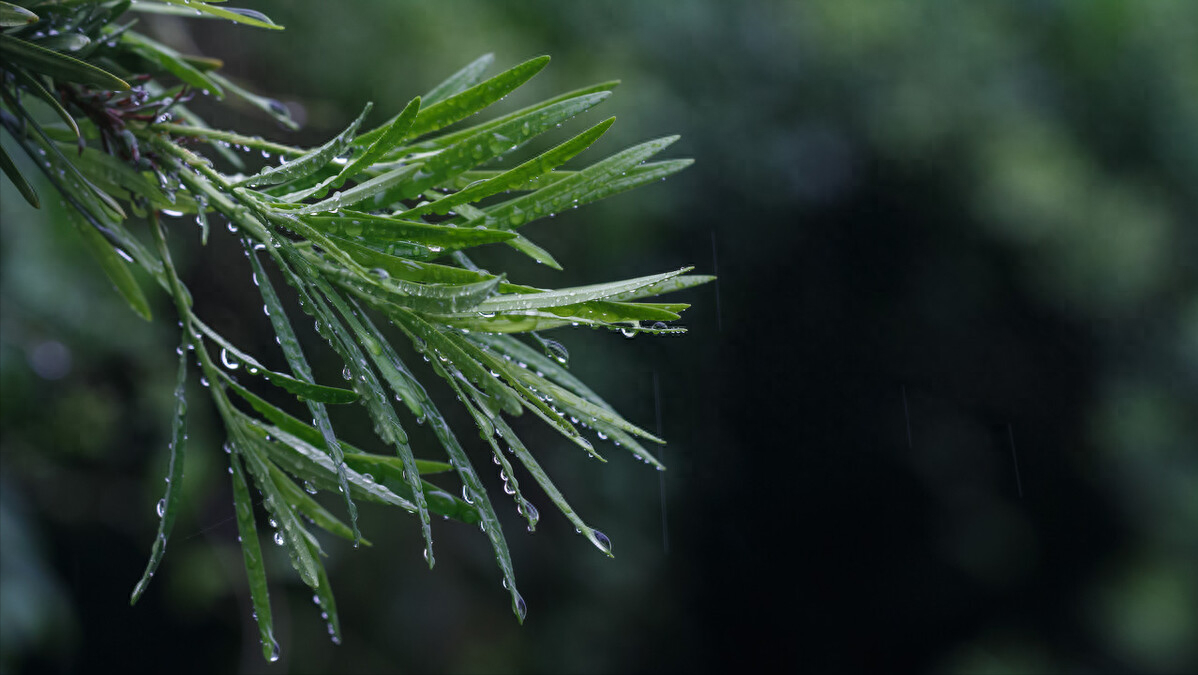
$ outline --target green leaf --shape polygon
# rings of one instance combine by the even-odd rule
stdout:
[[[442,312],[460,312],[469,310],[494,293],[501,281],[501,277],[491,277],[469,284],[417,284],[404,280],[402,276],[390,277],[391,270],[403,267],[408,263],[405,259],[387,255],[347,240],[327,237],[323,243],[327,249],[336,246],[351,256],[356,262],[383,272],[370,274],[365,285],[360,278],[351,276],[340,279],[345,287],[372,304],[381,308],[396,305],[423,311]],[[328,267],[321,268],[336,273]]]
[[[303,526],[296,514],[294,506],[287,500],[283,492],[272,478],[265,449],[258,445],[264,440],[256,435],[256,429],[249,427],[240,430],[245,441],[238,443],[240,453],[256,485],[264,494],[263,504],[278,528],[274,536],[274,542],[287,548],[292,564],[306,585],[317,588],[317,558],[307,544],[307,539],[311,536]],[[360,540],[359,534],[354,540]]]
[[[483,313],[504,311],[538,309],[571,305],[604,298],[634,290],[655,284],[693,269],[692,267],[685,267],[675,271],[621,281],[535,293],[507,294],[496,296],[483,301],[476,306],[475,310]]]
[[[624,301],[633,300],[645,297],[651,297],[694,287],[713,281],[717,277],[706,275],[680,275],[663,281],[609,297],[608,300],[615,301]]]
[[[414,221],[347,210],[336,216],[315,216],[304,218],[304,221],[323,233],[357,240],[384,253],[393,253],[388,249],[397,243],[410,247],[417,246],[430,253],[430,247],[437,249],[434,253],[457,250],[475,246],[506,241],[513,238],[516,234],[507,231],[482,228],[467,228],[425,224]]]
[[[138,33],[127,31],[121,35],[121,42],[133,52],[174,75],[182,81],[200,90],[208,90],[219,98],[224,96],[223,88],[213,79],[187,61],[185,57],[175,50]]]
[[[24,69],[14,67],[11,71],[18,81],[37,97],[46,103],[67,125],[75,134],[77,140],[80,136],[80,130],[73,117],[66,111],[58,100],[38,82],[36,78],[28,74]]]
[[[0,34],[0,54],[6,61],[23,66],[35,72],[47,75],[57,80],[86,84],[109,90],[126,90],[130,88],[127,82],[93,65],[6,34]]]
[[[404,152],[433,151],[458,142],[468,136],[487,130],[504,123],[514,118],[565,100],[588,94],[614,90],[619,84],[618,80],[599,83],[568,92],[497,118],[459,131],[449,133],[419,142],[399,151]]]
[[[534,158],[487,180],[478,182],[442,199],[412,209],[399,215],[399,217],[410,218],[429,213],[444,215],[458,205],[478,201],[486,197],[508,190],[520,189],[534,179],[548,173],[588,147],[598,140],[615,121],[614,117],[606,120],[569,140]]]
[[[337,536],[352,542],[354,538],[352,529],[337,518],[292,481],[287,475],[272,462],[268,461],[267,466],[270,472],[271,479],[287,502],[310,519],[319,527]],[[366,546],[372,546],[371,542],[363,538],[359,541]]]
[[[369,168],[403,140],[419,112],[422,104],[422,99],[416,96],[390,124],[383,135],[343,169],[335,178],[334,184],[338,186],[365,169]]]
[[[398,418],[378,380],[362,362],[361,376],[366,374],[364,392],[374,400],[368,402],[368,408],[377,426],[376,434],[394,448],[403,465],[407,483],[414,497],[421,523],[426,546],[424,555],[431,569],[434,564],[431,529],[427,503],[422,488],[419,469]],[[366,351],[383,377],[389,381],[399,376],[397,371],[402,365],[386,339],[370,321],[360,307],[351,307],[336,296],[331,296],[330,301],[346,321],[360,343],[366,347]]]
[[[174,394],[176,403],[173,419],[166,491],[164,496],[158,504],[159,525],[148,564],[142,577],[135,586],[131,594],[130,605],[135,604],[144,592],[155,572],[165,552],[167,542],[173,528],[179,506],[184,465],[185,448],[187,437],[185,423],[187,406],[185,394],[187,350],[180,347],[177,380]]]
[[[478,83],[481,79],[484,72],[494,62],[494,54],[488,52],[455,73],[432,89],[422,97],[426,105],[430,105],[448,97],[457,94]]]
[[[566,209],[600,199],[628,188],[616,186],[618,178],[677,140],[678,136],[671,136],[638,145],[616,154],[570,176],[530,194],[509,201],[485,211],[485,217],[481,222],[484,226],[504,229],[517,227]]]
[[[243,556],[243,562],[246,569],[254,612],[259,630],[259,635],[264,657],[269,661],[277,661],[279,657],[279,647],[273,636],[273,621],[265,569],[253,512],[253,506],[241,461],[241,452],[239,448],[229,457],[232,474],[235,513]]]
[[[514,415],[521,414],[521,398],[517,393],[494,377],[484,368],[477,356],[469,353],[453,339],[455,332],[443,333],[435,326],[413,312],[400,308],[396,308],[388,315],[411,337],[419,352],[427,352],[429,358],[444,359],[453,364],[469,381],[476,382],[492,400],[492,406]]]
[[[20,26],[37,22],[39,18],[36,14],[22,7],[17,6],[7,2],[0,1],[0,27],[9,27]]]
[[[373,106],[369,102],[355,121],[338,135],[323,145],[310,151],[299,157],[280,165],[267,168],[255,175],[234,184],[240,186],[257,186],[278,184],[304,178],[329,164],[348,147],[355,133]]]
[[[138,3],[130,8],[136,11],[154,13],[184,15],[182,16],[198,15],[210,18],[226,19],[231,21],[256,27],[274,30],[283,30],[283,26],[276,24],[265,15],[255,10],[236,8],[230,8],[226,9],[213,6],[201,0],[158,0],[174,7],[158,5],[146,2]]]
[[[503,438],[518,459],[550,499],[574,526],[590,540],[597,548],[610,557],[614,557],[611,548],[611,542],[605,534],[589,526],[579,517],[536,460],[505,421],[500,417],[496,422],[496,434]]]
[[[378,210],[388,205],[391,201],[384,201],[388,190],[408,180],[419,171],[419,165],[405,165],[365,181],[343,192],[335,192],[333,196],[316,203],[298,209],[293,213],[300,215],[339,211],[343,208],[352,208],[370,199],[369,210]]]
[[[12,158],[8,155],[7,151],[0,147],[0,167],[12,182],[17,189],[30,205],[36,208],[40,208],[40,201],[36,191],[20,172]]]
[[[246,250],[273,327],[289,365],[297,378],[306,382],[314,382],[310,368],[271,282],[256,254],[247,241]],[[321,433],[338,477],[339,486],[342,490],[356,541],[361,536],[357,526],[357,509],[352,500],[342,455],[342,451],[323,403],[308,398],[306,404]],[[275,257],[281,270],[290,277],[293,273],[283,262],[281,257]],[[273,255],[279,256],[274,247],[267,248]]]
[[[145,295],[124,260],[102,234],[82,217],[77,210],[69,207],[66,211],[68,217],[88,246],[104,271],[117,290],[135,312],[147,321],[152,320],[152,313]]]
[[[126,162],[110,154],[86,146],[72,160],[77,164],[79,170],[91,181],[110,195],[121,195],[125,191],[146,199],[152,208],[188,212],[195,211],[194,200],[180,199],[181,195],[177,195],[173,203],[157,183],[145,174],[134,169]]]
[[[407,138],[416,138],[449,125],[473,115],[502,98],[527,81],[547,65],[550,60],[548,56],[541,56],[522,63],[489,79],[422,109],[407,134]],[[372,143],[385,133],[386,125],[363,134],[355,143],[362,145]]]
[[[430,157],[411,181],[404,183],[399,194],[399,199],[409,199],[436,185],[443,183],[459,173],[517,148],[556,125],[600,103],[609,96],[610,92],[600,92],[566,100],[513,119],[503,124],[470,136]]]
[[[320,490],[333,491],[340,490],[340,472],[334,465],[328,454],[315,446],[276,427],[262,426],[250,420],[248,423],[258,428],[260,432],[270,435],[274,440],[264,444],[264,448],[269,454],[270,459],[295,476],[308,481]],[[346,468],[347,483],[356,499],[363,499],[398,506],[411,513],[416,513],[416,504],[375,481],[366,479],[361,473]]]
[[[288,109],[277,100],[255,94],[237,85],[217,72],[211,72],[206,75],[214,81],[223,89],[266,113],[289,129],[295,130],[300,127],[291,118]],[[139,7],[146,7],[143,2]]]
[[[463,495],[478,513],[480,526],[489,539],[513,602],[513,609],[521,623],[526,611],[524,601],[517,590],[510,554],[502,529],[486,491],[468,457],[444,418],[418,381],[413,378],[411,384],[416,393],[419,405],[427,415],[428,424],[447,453],[463,485]],[[434,359],[430,362],[444,379],[451,376],[443,370],[440,360]]]
[[[525,370],[480,348],[456,332],[448,333],[456,343],[491,370],[496,372],[508,385],[520,395],[522,404],[568,439],[583,449],[592,457],[601,461],[607,461],[595,451],[591,442],[581,435],[572,423],[565,420],[563,414],[550,405],[542,394],[530,387],[528,383],[533,375]]]
[[[197,319],[192,319],[194,323],[207,335],[222,348],[221,358],[226,367],[243,365],[249,374],[261,376],[276,386],[295,395],[300,399],[329,404],[347,404],[358,400],[359,396],[355,391],[311,383],[268,369],[251,356],[236,348],[222,336]]]
[[[543,372],[546,377],[592,403],[614,412],[613,408],[597,394],[554,359],[546,356],[512,336],[472,333],[467,338],[472,341],[510,357],[519,363],[523,363],[533,370]]]

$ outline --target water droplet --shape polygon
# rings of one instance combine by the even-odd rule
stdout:
[[[285,541],[282,532],[275,532],[274,537],[274,541],[276,545],[280,546],[284,545]]]
[[[527,607],[525,602],[523,598],[517,593],[515,601],[516,609],[519,617],[522,622],[525,618],[527,613]]]
[[[348,365],[343,368],[342,375],[343,379],[349,381],[353,379],[352,373]]]
[[[604,552],[610,554],[612,546],[610,539],[602,532],[597,530],[591,530],[591,536],[594,543]]]
[[[303,485],[303,489],[309,494],[317,494],[317,489],[310,482],[304,481]]]
[[[227,368],[231,370],[237,369],[239,367],[239,363],[235,359],[231,358],[226,348],[222,348],[220,355],[222,364]]]
[[[273,663],[278,661],[280,657],[280,648],[278,644],[272,639],[272,652],[268,660]]]
[[[669,327],[666,323],[660,321],[653,323],[653,330],[665,330]]]
[[[166,507],[166,499],[164,498],[158,501],[156,506],[156,510],[157,514],[160,518],[165,515]]]
[[[470,496],[470,491],[468,487],[464,485],[462,488],[462,496],[465,501],[469,504],[473,505],[474,503]]]

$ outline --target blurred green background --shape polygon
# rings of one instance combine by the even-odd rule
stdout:
[[[288,28],[279,34],[208,21],[143,20],[143,27],[172,46],[225,59],[227,73],[289,105],[306,126],[292,135],[249,111],[211,107],[212,121],[300,144],[322,143],[372,99],[377,123],[481,53],[496,52],[498,69],[547,52],[552,65],[499,107],[506,111],[592,82],[621,77],[623,85],[592,119],[621,118],[584,161],[672,132],[684,136],[663,157],[695,157],[695,166],[670,180],[533,225],[527,232],[566,265],[558,274],[497,250],[482,257],[520,282],[549,286],[591,283],[694,264],[720,281],[686,293],[688,336],[664,339],[560,330],[573,370],[633,420],[668,437],[663,476],[610,448],[601,466],[529,423],[525,438],[577,508],[614,540],[615,560],[602,557],[528,487],[544,518],[535,536],[503,513],[529,620],[517,626],[484,539],[468,525],[437,527],[438,568],[424,569],[416,521],[364,507],[368,551],[333,544],[328,562],[346,638],[333,647],[308,593],[280,555],[271,583],[284,659],[264,665],[252,627],[217,427],[201,391],[194,391],[184,511],[154,585],[135,609],[127,599],[149,552],[165,468],[176,331],[168,300],[155,295],[156,324],[144,324],[123,306],[54,203],[32,212],[4,180],[0,237],[0,668],[9,673],[90,670],[205,672],[580,672],[770,670],[972,672],[1192,672],[1198,664],[1198,293],[1198,3],[1178,1],[830,2],[259,2],[249,3]],[[227,235],[201,250],[187,221],[178,251],[202,316],[233,340],[281,366],[244,261]],[[368,443],[360,410],[338,419],[349,439]]]

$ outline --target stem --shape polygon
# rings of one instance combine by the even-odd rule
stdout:
[[[178,136],[182,136],[203,138],[210,141],[224,142],[234,145],[239,145],[284,156],[296,157],[304,154],[304,150],[290,146],[267,141],[259,137],[248,136],[231,132],[192,126],[169,123],[150,124],[150,129],[169,133]]]

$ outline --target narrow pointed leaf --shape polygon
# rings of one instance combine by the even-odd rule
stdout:
[[[159,0],[179,8],[180,12],[163,12],[161,13],[200,14],[213,18],[226,19],[231,21],[256,27],[274,30],[283,30],[283,26],[276,24],[265,15],[255,10],[216,7],[200,0]],[[151,3],[143,2],[133,6],[131,9],[146,12],[154,12],[159,8]]]
[[[416,96],[391,123],[380,138],[369,146],[362,154],[347,165],[335,178],[334,185],[340,185],[360,172],[370,167],[403,140],[419,112],[422,104],[422,99]]]
[[[0,34],[0,54],[6,61],[23,66],[35,72],[47,75],[57,80],[87,84],[109,90],[126,90],[130,88],[127,82],[104,70],[80,60],[6,34]]]
[[[518,459],[550,499],[574,526],[588,538],[592,543],[609,557],[613,557],[610,540],[602,533],[586,524],[568,503],[540,465],[505,421],[501,417],[496,423],[496,432],[502,436]]]
[[[39,19],[36,14],[22,7],[17,6],[7,2],[0,1],[0,27],[9,27],[20,26],[37,22]]]
[[[449,133],[421,141],[401,150],[408,151],[436,150],[456,143],[466,137],[502,124],[514,118],[565,100],[588,94],[614,90],[619,84],[619,80],[613,80],[592,85],[568,92],[497,118],[467,128],[459,131]]]
[[[259,289],[269,313],[271,322],[290,367],[297,378],[307,382],[313,382],[312,373],[293,330],[269,278],[252,248],[246,247],[253,270],[259,282]],[[357,509],[351,497],[340,445],[334,432],[326,410],[322,403],[309,399],[306,404],[324,438],[326,447],[336,470],[356,540],[361,536],[357,526]],[[276,258],[285,274],[293,274],[280,258]]]
[[[333,196],[310,205],[298,209],[294,212],[299,215],[339,211],[343,208],[353,208],[364,203],[368,210],[379,210],[389,205],[393,201],[388,198],[388,191],[408,180],[419,171],[419,165],[405,165],[363,182],[343,192],[335,192]]]
[[[177,51],[136,32],[126,30],[121,37],[121,42],[133,52],[169,72],[182,81],[200,90],[208,90],[219,98],[223,98],[224,94],[222,87],[213,79],[190,63]]]
[[[345,130],[323,145],[299,157],[280,165],[267,168],[255,175],[241,181],[235,184],[241,186],[258,186],[279,184],[303,178],[324,167],[347,148],[357,130],[373,106],[368,103],[362,113]]]
[[[312,520],[315,525],[337,536],[352,542],[354,541],[353,531],[292,481],[274,462],[267,461],[267,465],[272,480],[285,500],[298,511]],[[369,547],[373,544],[365,538],[361,538],[360,543]]]
[[[393,217],[379,216],[353,211],[344,211],[339,216],[311,216],[304,221],[323,233],[340,237],[355,239],[386,252],[386,247],[396,243],[419,246],[427,250],[431,247],[441,252],[457,250],[485,244],[502,242],[515,238],[517,234],[508,231],[469,227],[454,227],[439,225],[431,225]]]
[[[198,320],[194,320],[200,329],[223,349],[222,360],[244,366],[251,375],[257,374],[282,389],[297,396],[302,400],[310,400],[315,402],[331,404],[347,404],[358,400],[359,394],[352,390],[326,386],[303,381],[285,374],[269,370],[251,356],[236,348],[222,336]]]
[[[467,89],[422,109],[407,134],[407,138],[416,138],[469,117],[502,98],[538,73],[549,61],[549,56],[542,56],[527,61]],[[386,127],[381,127],[363,135],[356,141],[360,144],[372,143],[385,133]]]
[[[65,212],[114,286],[134,311],[147,321],[152,320],[151,309],[143,292],[124,259],[120,257],[106,238],[102,235],[74,209],[68,208]]]
[[[318,584],[316,567],[319,563],[306,543],[309,535],[296,514],[294,508],[274,481],[269,470],[269,460],[258,443],[261,439],[255,437],[255,430],[251,428],[242,429],[247,441],[239,445],[242,449],[241,454],[256,485],[264,495],[263,504],[278,528],[275,534],[275,544],[281,540],[288,551],[292,564],[306,585],[315,588]]]
[[[618,178],[677,140],[677,135],[640,144],[618,153],[572,175],[530,194],[509,201],[487,210],[481,225],[506,229],[517,227],[572,207],[595,201],[619,191],[613,187],[613,180]]]
[[[598,140],[615,121],[614,117],[606,120],[569,140],[534,158],[484,181],[476,183],[442,199],[401,213],[399,217],[410,218],[429,213],[444,215],[458,205],[479,201],[484,198],[508,190],[519,189],[537,177],[543,176],[584,150]]]
[[[419,391],[420,403],[427,415],[428,423],[441,444],[446,450],[464,488],[480,518],[479,523],[490,542],[513,602],[513,611],[522,623],[524,616],[524,602],[517,589],[509,550],[499,522],[486,490],[482,485],[468,457],[444,418],[419,383],[413,380],[412,385]],[[432,364],[442,377],[450,377],[443,370],[440,361],[434,360]]]
[[[240,456],[240,449],[230,456],[230,465],[233,470],[232,475],[235,514],[243,556],[243,562],[246,569],[254,613],[258,627],[263,656],[269,661],[278,660],[279,647],[273,635],[273,622],[264,563],[256,528],[251,498]]]
[[[540,293],[510,294],[501,295],[487,299],[477,305],[476,310],[480,312],[489,312],[548,308],[575,304],[604,298],[655,284],[688,271],[694,268],[686,267],[675,271],[616,282],[548,291]]]
[[[136,584],[131,595],[130,605],[135,604],[144,592],[161,561],[178,512],[178,507],[181,497],[181,484],[183,476],[185,448],[187,438],[185,420],[187,407],[185,390],[186,378],[186,358],[187,350],[181,348],[175,392],[175,413],[173,417],[166,492],[158,508],[160,520],[150,559],[141,579]]]
[[[80,130],[74,118],[65,110],[60,102],[48,91],[42,85],[37,79],[21,68],[16,68],[11,71],[17,80],[38,98],[47,104],[67,125],[75,134],[77,140],[80,136]]]
[[[694,287],[713,281],[716,277],[708,275],[680,275],[663,281],[609,297],[608,301],[628,301],[646,297],[651,297]]]
[[[447,181],[459,173],[518,148],[547,130],[603,101],[610,96],[610,92],[600,92],[562,101],[519,117],[485,131],[470,136],[430,157],[411,182],[406,183],[398,196],[402,199],[409,199],[431,187]]]
[[[206,75],[221,86],[226,92],[234,95],[266,113],[289,129],[295,130],[300,127],[292,119],[287,108],[277,100],[255,94],[237,85],[228,79],[215,72],[211,72]],[[138,7],[146,7],[145,2]]]
[[[430,105],[450,96],[454,95],[478,83],[481,79],[484,72],[494,62],[494,54],[488,52],[461,69],[439,84],[422,97],[426,105]]]
[[[12,158],[8,155],[7,151],[0,147],[0,167],[12,182],[17,189],[29,204],[35,208],[40,208],[40,201],[36,191],[20,172]]]

